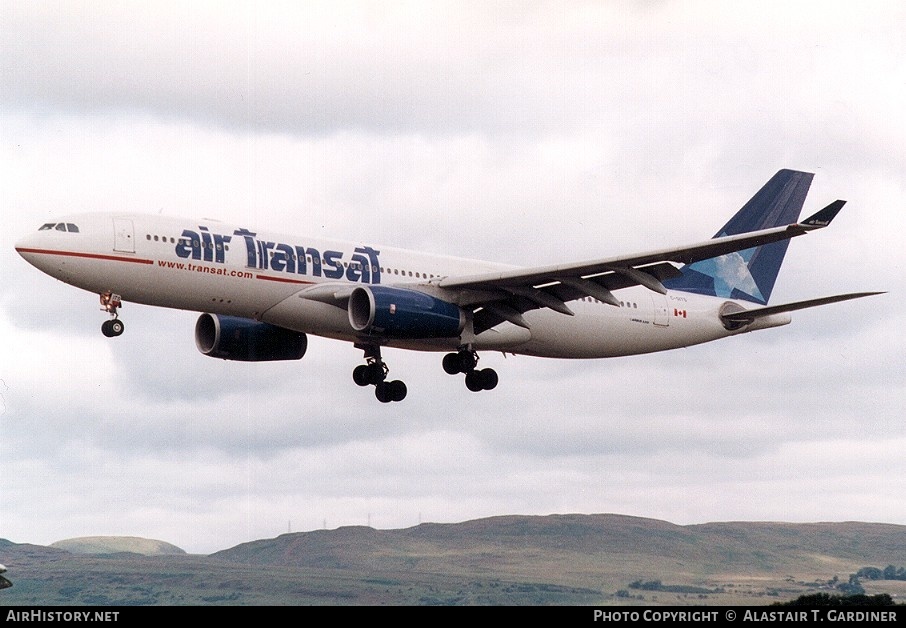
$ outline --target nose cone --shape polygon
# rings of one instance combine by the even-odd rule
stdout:
[[[92,256],[91,243],[90,238],[85,238],[76,216],[72,216],[43,224],[36,230],[24,236],[15,243],[15,249],[23,259],[43,273],[69,284],[78,285],[81,261]]]
[[[71,244],[67,238],[69,234],[52,228],[52,223],[24,236],[15,243],[15,249],[23,259],[43,272],[56,276],[55,272],[65,266],[65,259],[61,255],[65,256],[68,249]]]
[[[15,242],[15,250],[24,258],[28,260],[29,251],[34,248],[34,234],[30,234],[21,238]]]
[[[15,249],[21,257],[33,265],[35,265],[35,259],[39,254],[42,249],[40,244],[41,238],[40,232],[33,232],[19,239],[15,244]]]

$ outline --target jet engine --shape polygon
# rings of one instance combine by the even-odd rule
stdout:
[[[354,330],[370,334],[382,335],[394,338],[445,338],[458,336],[465,325],[465,316],[460,307],[419,291],[385,286],[371,285],[354,288],[348,303],[349,321]]]
[[[262,361],[297,360],[303,357],[307,348],[307,336],[302,333],[250,319],[205,313],[200,316],[195,327],[195,339],[197,347],[202,354],[229,360],[258,362]]]

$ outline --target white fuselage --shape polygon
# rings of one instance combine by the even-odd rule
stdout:
[[[502,264],[433,255],[375,245],[251,231],[207,219],[195,222],[171,217],[131,214],[84,214],[63,218],[17,242],[17,250],[30,263],[54,278],[98,294],[113,293],[130,302],[254,319],[297,331],[355,342],[364,340],[352,327],[346,310],[326,301],[303,296],[320,284],[381,285],[413,288],[457,304],[465,295],[438,286],[440,279],[510,269]],[[528,329],[506,322],[469,339],[473,348],[556,358],[600,358],[652,352],[697,344],[748,331],[785,324],[791,319],[785,314],[764,317],[738,331],[728,331],[717,314],[730,301],[745,309],[745,302],[672,291],[664,295],[642,287],[619,290],[620,308],[588,298],[570,302],[574,317],[543,308],[524,313]],[[459,337],[446,339],[381,341],[384,345],[431,351],[455,350],[464,340]],[[61,223],[76,226],[68,230],[57,228]]]

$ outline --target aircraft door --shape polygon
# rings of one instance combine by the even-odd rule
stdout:
[[[135,253],[134,234],[134,227],[132,219],[113,218],[114,234],[114,250],[120,252]]]
[[[652,293],[651,295],[654,312],[653,321],[655,325],[665,327],[669,326],[669,319],[667,297],[664,295]]]

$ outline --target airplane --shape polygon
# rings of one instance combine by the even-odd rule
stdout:
[[[365,363],[354,368],[353,381],[361,387],[373,386],[376,398],[383,403],[402,401],[408,393],[404,381],[389,379],[389,369],[380,352],[383,346],[444,353],[442,369],[450,375],[464,374],[466,387],[473,392],[495,389],[500,378],[494,369],[477,369],[480,350],[554,358],[604,358],[669,350],[790,323],[792,311],[879,294],[875,292],[850,293],[778,305],[767,305],[790,239],[828,226],[846,202],[837,200],[803,221],[797,222],[814,174],[786,169],[778,171],[711,239],[688,245],[574,263],[524,268],[361,243],[260,232],[207,219],[194,221],[158,215],[88,213],[51,220],[16,243],[16,250],[27,262],[57,279],[99,295],[101,307],[110,317],[101,325],[104,336],[117,337],[125,330],[118,311],[124,301],[201,312],[193,333],[200,353],[227,360],[260,361],[301,359],[306,351],[308,334],[348,341],[364,352]]]

